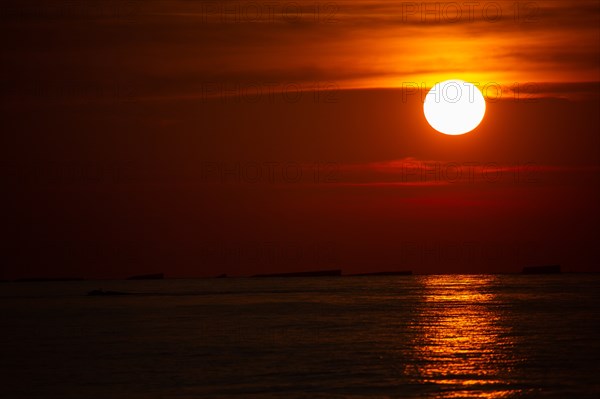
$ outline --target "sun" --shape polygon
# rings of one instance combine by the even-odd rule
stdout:
[[[480,90],[473,84],[460,80],[449,80],[434,85],[427,95],[424,102],[424,111],[425,117],[428,122],[435,130],[448,135],[461,135],[469,132],[476,128],[481,122],[486,112],[486,102]]]

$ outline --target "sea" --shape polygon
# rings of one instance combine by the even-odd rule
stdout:
[[[600,398],[600,274],[564,274],[560,275],[435,275],[293,278],[242,278],[142,281],[97,281],[0,283],[0,397],[15,399],[72,399],[321,398]],[[93,289],[123,291],[134,295],[112,296],[86,296]]]

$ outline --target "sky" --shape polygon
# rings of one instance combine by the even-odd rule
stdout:
[[[467,273],[516,272],[529,265],[561,264],[565,271],[600,271],[596,237],[600,218],[600,6],[597,1],[394,2],[390,1],[111,1],[54,1],[3,1],[0,16],[5,44],[2,51],[2,132],[0,177],[4,183],[5,235],[0,279],[41,276],[52,277],[117,278],[160,271],[171,277],[237,276],[302,270],[341,269],[348,273],[406,269],[418,273]],[[487,113],[479,127],[465,136],[446,136],[432,129],[423,116],[423,97],[435,83],[448,79],[461,79],[476,84],[487,99]]]

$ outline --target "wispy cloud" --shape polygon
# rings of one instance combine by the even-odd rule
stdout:
[[[348,164],[336,165],[338,173],[335,183],[345,186],[368,187],[426,187],[469,186],[481,185],[490,186],[523,185],[542,185],[561,183],[583,176],[600,176],[600,166],[596,165],[584,166],[563,166],[547,165],[530,162],[507,163],[487,161],[471,161],[425,160],[411,157],[381,162]]]
[[[548,82],[555,83],[600,81],[599,37],[597,27],[600,23],[600,6],[597,1],[474,2],[427,1],[423,2],[354,1],[315,2],[311,0],[292,2],[186,1],[122,1],[100,7],[94,2],[47,2],[43,0],[3,1],[1,17],[11,37],[18,38],[19,46],[6,46],[1,57],[13,93],[34,81],[57,85],[75,82],[124,82],[145,97],[193,96],[206,83],[243,84],[255,82],[311,84],[315,82],[334,82],[341,89],[382,87],[401,87],[404,82],[420,82],[430,87],[439,80],[454,77],[484,83],[495,82],[507,86],[515,83]],[[580,93],[580,88],[569,85],[562,87],[562,96]]]

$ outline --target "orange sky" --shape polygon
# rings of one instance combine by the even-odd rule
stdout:
[[[600,271],[595,239],[599,215],[600,45],[600,7],[597,1],[525,1],[515,17],[515,1],[484,2],[463,10],[459,19],[450,2],[341,1],[337,2],[241,2],[151,1],[112,2],[101,7],[29,0],[7,2],[0,14],[9,42],[1,54],[4,75],[9,77],[3,86],[2,153],[1,176],[7,188],[7,228],[13,237],[2,245],[6,259],[0,278],[39,276],[121,277],[130,274],[161,271],[173,276],[241,275],[302,269],[339,268],[352,273],[404,268],[420,272],[479,272],[516,271],[528,264],[561,263],[566,270]],[[424,119],[419,88],[447,78],[461,79],[503,89],[500,97],[491,89],[484,121],[473,133],[458,137],[445,136],[433,131]],[[456,165],[464,175],[455,180]],[[447,255],[458,247],[461,254]]]

